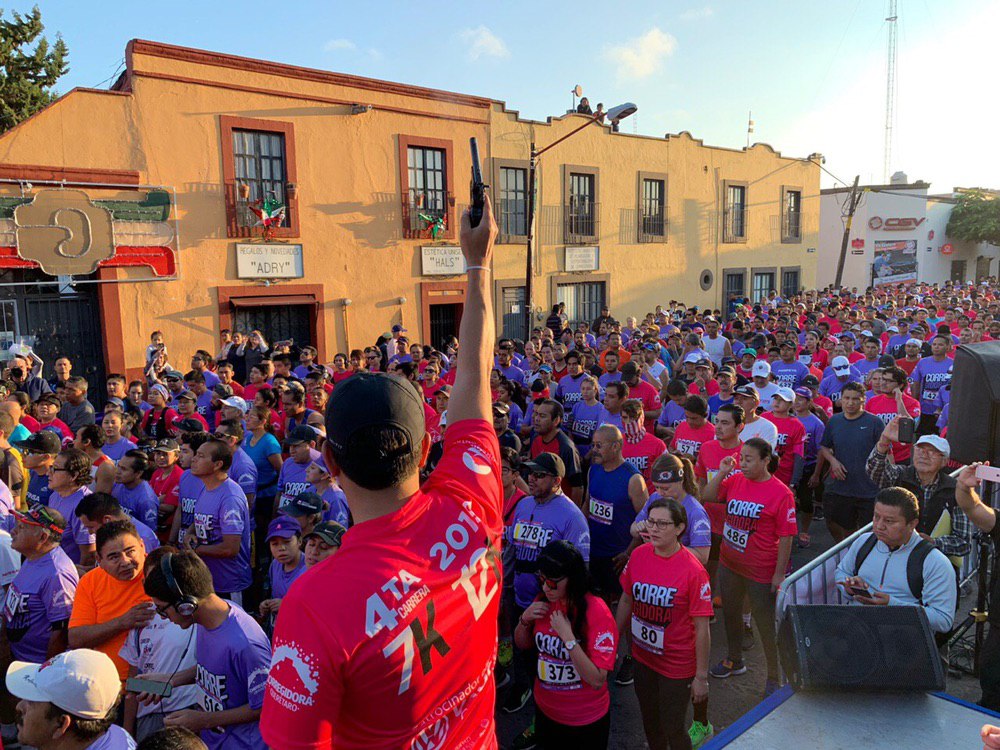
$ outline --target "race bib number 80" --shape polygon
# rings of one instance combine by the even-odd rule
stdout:
[[[663,653],[664,647],[664,630],[663,626],[655,625],[647,622],[637,617],[633,616],[631,620],[631,630],[634,642],[645,650],[658,655]]]

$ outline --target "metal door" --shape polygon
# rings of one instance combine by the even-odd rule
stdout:
[[[435,348],[440,347],[445,339],[451,336],[457,336],[462,313],[463,305],[459,303],[447,303],[445,304],[431,304],[429,309],[430,325],[430,342]]]
[[[516,287],[504,287],[502,297],[502,315],[501,324],[503,337],[522,339],[524,335],[525,297],[525,287],[520,286]]]
[[[275,305],[255,307],[236,307],[233,317],[234,329],[248,333],[254,330],[261,331],[269,343],[291,339],[299,346],[315,343],[311,341],[310,312],[310,305]]]
[[[733,311],[737,299],[741,302],[746,294],[746,288],[745,283],[746,275],[744,271],[724,271],[724,285],[725,301],[729,312]]]

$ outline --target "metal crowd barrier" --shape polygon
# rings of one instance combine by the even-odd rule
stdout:
[[[849,604],[848,598],[836,583],[836,567],[853,542],[860,536],[873,530],[869,523],[788,576],[777,594],[775,615],[776,625],[780,627],[786,608],[791,605],[802,604]],[[970,551],[962,559],[960,570],[960,581],[963,586],[977,575],[978,569],[977,545],[971,540]],[[1000,493],[993,493],[992,488],[980,483],[980,497],[995,508],[995,499]],[[957,477],[960,469],[952,472],[951,477]]]

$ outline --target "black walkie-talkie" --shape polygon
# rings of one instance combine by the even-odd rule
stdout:
[[[485,190],[489,187],[483,182],[477,141],[476,137],[470,137],[470,147],[472,163],[471,191],[470,223],[472,227],[477,227],[482,218],[485,199]]]

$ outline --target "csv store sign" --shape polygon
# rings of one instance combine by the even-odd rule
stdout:
[[[236,248],[238,278],[249,279],[265,279],[300,278],[304,277],[302,245],[278,243],[237,243]]]
[[[421,246],[421,272],[423,276],[444,275],[454,275],[463,274],[466,270],[464,257],[460,246]]]

